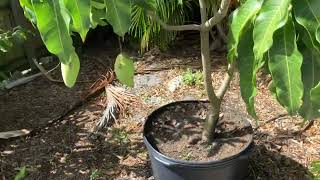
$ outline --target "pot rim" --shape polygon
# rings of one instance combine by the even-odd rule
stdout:
[[[151,113],[147,117],[144,123],[143,128],[143,139],[145,144],[149,147],[162,159],[170,161],[181,165],[192,166],[203,166],[217,164],[225,164],[241,156],[241,155],[246,153],[252,147],[253,143],[253,132],[251,135],[249,141],[243,150],[236,154],[229,157],[218,160],[200,161],[190,161],[174,159],[174,158],[167,156],[163,154],[154,148],[154,147],[149,141],[146,135],[146,125],[152,118],[154,116],[160,111],[161,111],[170,106],[181,103],[206,103],[210,101],[206,100],[183,100],[181,101],[177,101],[171,102],[160,107],[156,109]],[[250,122],[248,121],[251,127],[252,127]]]

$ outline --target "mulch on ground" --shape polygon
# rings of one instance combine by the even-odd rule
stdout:
[[[28,137],[5,141],[1,141],[0,150],[0,179],[12,179],[20,167],[26,166],[28,173],[27,179],[87,179],[94,176],[98,179],[153,179],[149,159],[144,145],[142,141],[142,126],[146,116],[154,109],[169,102],[186,99],[205,99],[205,93],[202,87],[181,86],[173,93],[169,92],[167,87],[168,81],[181,74],[189,67],[195,69],[199,68],[200,61],[198,53],[186,54],[190,52],[197,52],[184,48],[182,54],[172,53],[162,53],[158,51],[151,51],[139,60],[137,69],[147,74],[136,76],[153,76],[159,83],[149,83],[146,79],[136,82],[138,87],[133,90],[141,100],[141,104],[127,108],[127,115],[119,119],[110,126],[101,132],[93,139],[90,135],[91,131],[101,116],[103,109],[104,95],[98,96],[90,100],[63,119],[49,126],[44,127],[49,121],[60,115],[81,97],[102,72],[97,71],[97,65],[93,59],[86,58],[82,59],[81,74],[79,80],[93,82],[91,83],[78,83],[74,89],[66,89],[63,84],[55,84],[42,77],[28,84],[13,89],[0,97],[0,131],[6,131],[27,128],[33,129],[43,127],[41,133]],[[276,180],[283,179],[310,179],[308,167],[312,161],[320,159],[320,123],[316,122],[311,128],[301,134],[292,133],[301,129],[302,118],[285,116],[260,127],[255,133],[255,147],[251,157],[250,172],[248,179],[272,179]],[[259,93],[256,99],[256,108],[261,121],[265,121],[284,113],[284,109],[279,106],[268,91],[267,86],[268,82],[259,82]],[[234,108],[245,113],[245,105],[241,99],[237,73],[236,75],[224,103],[232,102],[235,106]],[[214,55],[213,81],[218,82],[222,79],[225,65],[220,61],[224,59],[223,55]],[[256,121],[251,121],[254,126]]]

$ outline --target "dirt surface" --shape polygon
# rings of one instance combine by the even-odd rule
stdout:
[[[176,159],[190,161],[198,161],[221,160],[236,155],[242,151],[251,143],[252,137],[252,129],[248,123],[244,119],[245,115],[236,112],[231,110],[230,105],[225,105],[221,115],[222,115],[217,126],[217,131],[215,140],[210,145],[202,137],[202,133],[204,130],[204,124],[208,111],[208,103],[193,103],[181,103],[168,107],[158,114],[152,122],[152,126],[147,135],[151,142],[153,142],[156,149],[169,157]]]
[[[149,158],[142,140],[142,129],[145,118],[151,111],[167,103],[178,100],[191,99],[205,99],[204,87],[188,86],[182,85],[172,93],[168,91],[167,85],[170,80],[182,74],[188,68],[199,69],[200,62],[199,46],[195,44],[185,47],[182,42],[173,49],[174,53],[161,53],[157,51],[151,51],[142,57],[138,57],[137,67],[141,81],[136,81],[137,88],[133,90],[141,100],[141,105],[129,107],[127,114],[119,119],[103,131],[95,138],[90,138],[91,131],[101,116],[104,109],[105,98],[103,94],[90,100],[61,120],[48,126],[47,122],[61,115],[62,111],[76,101],[90,87],[92,83],[80,83],[73,89],[67,89],[61,84],[55,84],[42,77],[32,82],[14,89],[0,96],[0,130],[4,131],[25,128],[42,128],[41,132],[33,136],[3,141],[0,142],[0,180],[12,179],[21,167],[26,167],[28,174],[26,179],[89,179],[93,177],[97,179],[135,179],[139,180],[152,179],[152,175]],[[264,122],[285,112],[276,102],[268,91],[266,82],[259,80],[259,93],[256,99],[256,107],[261,127],[254,131],[255,146],[250,162],[250,179],[280,180],[284,179],[293,180],[311,179],[308,167],[312,161],[320,159],[320,123],[316,122],[311,128],[301,133],[293,133],[300,130],[302,125],[302,119],[295,117],[287,117],[279,118],[264,125]],[[99,70],[104,71],[94,59],[82,58],[81,74],[80,79],[94,82],[99,76]],[[238,75],[235,76],[224,103],[234,104],[233,108],[240,112],[245,113],[245,106],[240,96]],[[220,82],[223,77],[225,56],[218,54],[213,54],[213,82]],[[97,57],[105,61],[119,51],[111,51],[101,48],[88,53],[90,57]],[[145,82],[156,79],[158,83],[149,84]],[[142,78],[145,74],[149,74],[149,79]],[[255,121],[251,121],[251,125],[255,126]]]

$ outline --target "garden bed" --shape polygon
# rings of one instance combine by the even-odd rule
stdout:
[[[140,97],[140,103],[129,108],[126,117],[121,118],[94,138],[90,137],[90,133],[103,112],[103,95],[91,99],[63,119],[53,124],[46,126],[51,120],[59,116],[82,97],[102,72],[97,71],[99,63],[91,63],[95,60],[88,58],[82,58],[80,81],[88,81],[88,83],[78,83],[76,87],[71,90],[66,88],[63,84],[55,84],[42,77],[28,84],[16,88],[0,96],[0,131],[5,131],[21,129],[35,129],[42,127],[40,132],[28,137],[5,141],[1,140],[0,151],[0,179],[11,179],[17,172],[18,168],[26,166],[28,174],[28,179],[87,179],[94,176],[101,179],[152,179],[152,175],[149,161],[145,147],[142,141],[142,125],[147,115],[156,108],[167,103],[177,100],[203,99],[205,95],[203,87],[180,85],[172,94],[168,89],[168,83],[176,77],[183,74],[187,68],[198,69],[200,65],[200,58],[196,47],[174,47],[182,51],[171,53],[162,53],[154,50],[149,52],[141,58],[137,64],[136,87],[133,91]],[[294,117],[285,116],[260,127],[255,132],[255,147],[251,159],[249,179],[308,179],[310,175],[307,168],[312,161],[320,159],[320,125],[317,121],[311,128],[300,134],[295,132],[300,130],[302,119]],[[268,91],[268,79],[261,74],[262,80],[259,84],[259,93],[256,99],[256,106],[259,117],[263,122],[286,112],[273,98]],[[241,99],[237,73],[224,102],[234,104],[234,108],[245,113],[245,105]],[[214,81],[220,81],[223,77],[225,57],[219,54],[213,54]],[[103,58],[107,52],[94,49],[94,52],[87,52]],[[255,121],[251,121],[254,126]]]

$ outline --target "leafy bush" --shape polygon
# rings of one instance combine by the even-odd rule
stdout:
[[[131,24],[132,7],[136,5],[142,7],[147,15],[164,29],[170,31],[198,31],[200,34],[204,84],[210,101],[210,108],[204,134],[210,143],[213,139],[222,101],[232,79],[234,70],[238,67],[240,74],[240,83],[242,96],[247,105],[247,110],[253,117],[257,118],[254,106],[254,99],[257,93],[256,80],[256,73],[264,64],[268,65],[273,81],[270,89],[280,104],[286,108],[289,113],[293,115],[299,113],[306,119],[312,119],[320,116],[320,76],[319,72],[320,62],[320,35],[319,30],[320,0],[247,0],[234,11],[231,18],[228,48],[228,66],[226,75],[217,91],[212,87],[211,68],[211,62],[209,46],[209,31],[223,21],[229,10],[230,0],[209,1],[205,0],[199,0],[201,19],[201,24],[175,25],[170,25],[161,19],[155,11],[154,1],[132,0],[59,0],[55,1],[45,0],[19,0],[25,11],[25,15],[36,25],[47,48],[50,52],[58,56],[61,62],[62,75],[66,85],[70,88],[75,84],[80,65],[79,59],[72,44],[71,35],[73,31],[79,33],[84,40],[89,29],[100,23],[109,23],[113,28],[114,32],[121,36],[128,32]],[[115,72],[119,78],[125,73],[128,78],[133,79],[133,72],[128,73],[127,69],[132,69],[133,63],[125,63],[131,65],[124,69],[121,62]],[[211,3],[220,3],[219,8],[210,9]]]
[[[6,53],[12,49],[15,45],[22,44],[27,38],[27,31],[22,28],[19,25],[12,30],[10,31],[4,31],[0,29],[0,57],[5,53]]]
[[[183,78],[183,82],[185,85],[192,86],[196,85],[197,86],[202,86],[204,84],[203,73],[201,71],[197,71],[193,72],[189,67],[183,74],[182,76]]]

